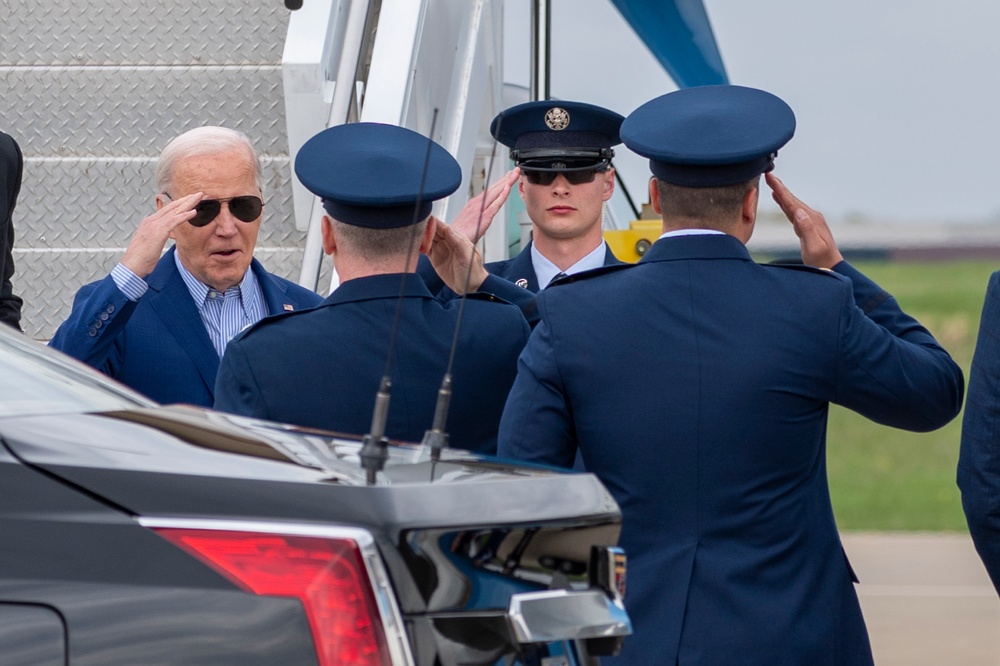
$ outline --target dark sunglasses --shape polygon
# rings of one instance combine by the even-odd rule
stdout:
[[[529,183],[537,185],[547,186],[552,184],[558,175],[563,175],[570,184],[577,185],[593,182],[597,173],[602,169],[590,169],[588,170],[580,170],[564,171],[560,170],[552,171],[542,171],[524,170],[523,173]]]
[[[204,199],[195,206],[196,215],[188,221],[194,227],[204,227],[213,221],[221,211],[222,204],[226,203],[231,214],[239,220],[248,223],[252,222],[260,217],[264,204],[260,197],[250,195],[246,195],[223,199]],[[165,192],[163,194],[172,200],[172,196]]]

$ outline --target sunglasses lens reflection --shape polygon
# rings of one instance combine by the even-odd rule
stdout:
[[[582,171],[524,171],[525,175],[529,183],[538,185],[547,186],[552,184],[558,175],[563,175],[570,184],[575,185],[586,183],[593,182],[596,176],[597,170],[584,170]]]
[[[249,223],[260,217],[262,211],[263,203],[259,197],[253,196],[240,196],[225,201],[232,215],[241,221]],[[203,200],[195,206],[196,214],[189,222],[192,226],[199,227],[206,226],[214,220],[220,212],[223,201],[217,200]]]
[[[218,214],[221,208],[220,202],[216,200],[204,200],[195,206],[196,216],[189,220],[190,224],[197,227],[203,227],[210,223]]]
[[[237,219],[248,223],[254,221],[261,215],[263,203],[260,198],[253,196],[242,196],[231,199],[228,203],[230,211]]]

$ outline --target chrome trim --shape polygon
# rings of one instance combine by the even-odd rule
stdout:
[[[623,602],[623,598],[627,581],[627,561],[626,554],[623,548],[615,546],[596,546],[591,562],[591,584],[600,588],[619,602]]]
[[[609,597],[603,591],[591,589],[582,591],[554,590],[516,594],[512,595],[508,610],[508,617],[516,639],[522,644],[631,635],[632,631],[631,622],[620,600]]]
[[[328,526],[305,523],[299,523],[241,520],[227,520],[157,517],[138,517],[139,524],[147,528],[199,529],[221,531],[245,531],[272,534],[353,540],[358,544],[379,609],[391,661],[395,666],[416,666],[414,661],[403,622],[389,578],[371,532],[360,528]]]

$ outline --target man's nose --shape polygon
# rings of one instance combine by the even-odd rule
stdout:
[[[558,173],[553,181],[552,188],[553,188],[553,192],[561,195],[568,194],[570,190],[570,184],[566,177],[563,173]]]
[[[222,202],[219,213],[215,219],[215,234],[222,236],[231,236],[235,234],[237,230],[237,225],[241,223],[231,212],[229,208],[229,202]]]

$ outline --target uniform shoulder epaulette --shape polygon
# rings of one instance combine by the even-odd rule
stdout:
[[[602,266],[566,276],[550,284],[548,288],[561,285],[568,284],[626,269],[633,268],[636,264],[625,263]]]
[[[491,302],[495,302],[509,305],[513,305],[510,301],[489,292],[477,291],[475,292],[469,292],[466,294],[466,298],[476,301]]]
[[[759,264],[765,267],[770,267],[784,269],[789,269],[807,272],[841,278],[845,277],[829,269],[821,268],[808,265],[801,263],[779,262]]]
[[[266,316],[257,322],[248,326],[241,331],[233,338],[234,340],[241,339],[254,332],[262,329],[270,325],[275,322],[281,321],[291,317],[311,311],[314,308],[307,308],[301,310],[281,312]]]

